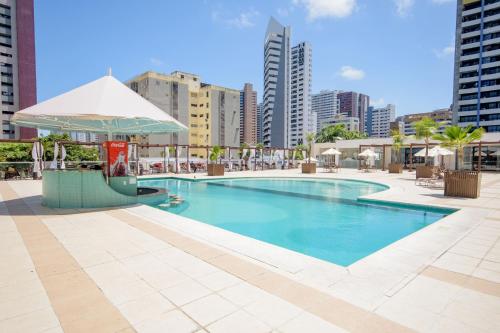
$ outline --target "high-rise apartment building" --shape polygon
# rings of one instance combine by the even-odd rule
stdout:
[[[461,126],[473,125],[475,127],[482,127],[488,132],[500,132],[500,21],[498,17],[500,13],[500,0],[457,0],[457,7],[454,83],[453,106],[453,122]]]
[[[244,142],[251,145],[255,145],[258,141],[257,132],[257,93],[253,89],[253,85],[249,83],[245,83],[243,90],[240,93],[240,142],[243,143]]]
[[[263,121],[262,123],[263,117],[263,103],[259,103],[257,106],[257,143],[263,143]]]
[[[140,143],[157,144],[185,144],[202,146],[211,145],[229,146],[236,147],[240,145],[240,91],[210,84],[202,83],[199,76],[183,72],[177,71],[169,75],[152,72],[146,72],[126,82],[127,86],[188,127],[189,132],[145,136],[140,138]],[[206,149],[190,149],[190,156],[206,158]],[[160,154],[162,150],[158,150],[155,154]]]
[[[356,117],[360,119],[360,131],[364,132],[368,131],[365,124],[369,105],[370,101],[369,96],[360,93],[349,91],[351,92],[338,92],[337,96],[339,100],[339,113],[349,117]]]
[[[360,132],[366,132],[367,131],[365,122],[367,117],[368,108],[370,104],[370,97],[364,94],[359,93],[361,94],[358,94],[358,105],[357,116],[359,119]]]
[[[389,103],[386,107],[380,108],[369,107],[367,113],[366,121],[367,133],[370,137],[376,137],[383,138],[390,137],[391,131],[391,122],[395,122],[395,105]]]
[[[451,125],[452,121],[452,112],[450,108],[444,108],[442,109],[438,109],[431,112],[420,113],[414,114],[409,114],[396,118],[396,121],[403,122],[404,124],[404,134],[409,135],[415,135],[414,123],[418,121],[422,120],[422,118],[427,117],[432,119],[439,123],[444,124],[439,128],[439,132],[443,131],[445,127]]]
[[[290,36],[291,34],[290,27],[284,27],[277,21],[271,17],[266,32],[264,44],[264,83],[263,106],[263,142],[265,146],[286,147],[289,145],[288,121],[290,110]]]
[[[288,146],[294,147],[300,144],[306,144],[306,133],[315,133],[317,125],[315,114],[312,111],[311,99],[312,77],[312,50],[311,45],[307,42],[303,42],[295,46],[291,50],[291,89],[289,127],[289,131]]]
[[[317,127],[316,131],[321,131],[321,124],[325,119],[329,119],[335,116],[339,113],[339,100],[337,96],[340,91],[334,90],[323,90],[318,93],[312,95],[312,111],[315,115],[317,120]]]
[[[16,138],[29,139],[37,136],[37,130],[29,128],[16,128],[10,123],[10,119],[15,112],[33,105],[37,103],[36,90],[35,40],[34,31],[34,13],[33,0],[0,0],[0,70],[1,78],[0,82],[2,106],[1,114],[2,126],[0,138],[12,139]]]

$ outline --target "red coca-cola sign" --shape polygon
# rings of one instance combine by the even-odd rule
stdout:
[[[107,172],[110,177],[128,176],[128,146],[127,142],[123,141],[106,141],[104,144],[107,154]]]

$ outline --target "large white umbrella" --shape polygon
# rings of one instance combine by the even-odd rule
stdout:
[[[110,135],[115,134],[144,134],[177,132],[187,130],[187,127],[127,87],[122,83],[110,75],[108,75],[53,98],[15,113],[11,119],[12,123],[19,126],[61,131],[75,131],[101,133]]]
[[[434,148],[429,149],[428,154],[429,157],[444,156],[454,155],[455,154],[451,151],[445,148],[438,146],[432,147]],[[414,156],[421,157],[425,157],[425,148],[416,153]]]
[[[331,148],[327,150],[322,153],[322,155],[341,155],[342,153],[336,149],[335,148]]]
[[[369,149],[365,149],[364,151],[359,154],[358,155],[358,156],[365,157],[373,157],[373,158],[377,156],[377,155],[373,150]]]

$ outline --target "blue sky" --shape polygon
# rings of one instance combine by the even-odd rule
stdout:
[[[388,103],[396,104],[397,114],[424,112],[451,105],[452,96],[453,70],[453,52],[456,0],[222,0],[186,0],[182,1],[150,0],[94,0],[78,1],[56,0],[35,0],[38,100],[42,101],[100,77],[112,66],[114,76],[123,81],[147,70],[169,73],[178,70],[200,74],[204,82],[240,89],[245,82],[253,83],[261,101],[263,74],[263,40],[268,20],[271,15],[283,24],[292,26],[292,44],[305,40],[313,44],[313,93],[325,89],[353,90],[368,94],[377,106]]]

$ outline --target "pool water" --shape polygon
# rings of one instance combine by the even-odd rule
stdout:
[[[183,204],[168,207],[164,204],[156,204],[155,207],[218,227],[340,265],[347,266],[384,247],[450,214],[453,210],[428,207],[389,206],[381,203],[369,203],[357,201],[358,197],[385,190],[386,186],[367,182],[339,180],[275,179],[250,178],[194,181],[171,179],[141,180],[139,185],[164,188],[184,199]]]

